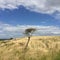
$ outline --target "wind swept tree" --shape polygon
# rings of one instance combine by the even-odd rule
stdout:
[[[27,28],[26,30],[25,28],[25,33],[24,33],[28,38],[28,40],[26,44],[25,49],[26,49],[29,43],[30,39],[32,35],[36,30],[35,28]]]

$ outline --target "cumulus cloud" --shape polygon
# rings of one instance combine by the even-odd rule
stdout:
[[[14,25],[5,24],[1,23],[3,24],[0,23],[0,38],[6,38],[15,37],[13,38],[18,37],[24,36],[24,34],[23,34],[25,30],[25,29],[30,28],[32,27],[37,29],[37,31],[33,34],[36,35],[60,35],[60,28],[55,26],[42,26],[30,25],[20,25],[12,26]]]
[[[19,6],[23,6],[27,9],[31,11],[33,11],[41,13],[46,13],[50,14],[56,12],[54,11],[59,11],[60,13],[60,0],[0,0],[0,9],[18,9]]]

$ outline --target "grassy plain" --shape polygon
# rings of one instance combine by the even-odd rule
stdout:
[[[10,40],[0,40],[0,60],[60,60],[60,36],[35,36],[31,37],[31,39],[27,48],[27,49],[24,50],[25,46],[27,42],[27,37],[23,38],[18,38]]]

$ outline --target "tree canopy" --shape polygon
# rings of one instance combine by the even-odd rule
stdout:
[[[37,30],[35,28],[28,28],[25,30],[25,34],[28,36],[30,36]]]

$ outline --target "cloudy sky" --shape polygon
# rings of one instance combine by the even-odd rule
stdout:
[[[17,37],[23,36],[23,33],[26,28],[33,27],[37,29],[37,32],[36,30],[35,35],[60,35],[60,0],[0,0],[0,38],[4,38]]]

